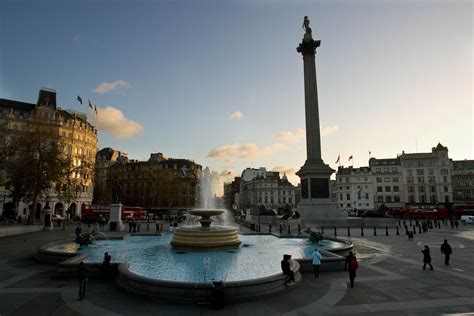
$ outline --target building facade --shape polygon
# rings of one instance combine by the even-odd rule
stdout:
[[[111,199],[110,188],[107,187],[107,176],[109,168],[115,164],[115,163],[124,164],[128,162],[128,155],[125,153],[108,147],[104,148],[97,152],[96,157],[95,167],[94,190],[94,196],[93,203],[100,205],[109,205],[112,201]]]
[[[404,193],[403,186],[403,175],[401,163],[399,158],[380,159],[372,158],[369,160],[369,164],[372,174],[374,205],[374,209],[377,209],[383,205],[392,208],[403,208],[405,199],[403,193]]]
[[[240,215],[239,200],[241,177],[235,177],[233,181],[228,183],[223,183],[224,189],[223,187],[224,208],[228,210],[232,210],[234,213],[234,215]]]
[[[64,150],[75,167],[83,164],[94,165],[97,148],[97,129],[87,121],[87,116],[83,113],[70,110],[64,110],[57,106],[56,99],[56,91],[44,88],[39,91],[37,103],[30,103],[4,99],[0,99],[0,151],[5,144],[5,140],[12,135],[27,131],[29,127],[40,122],[56,135],[64,146]],[[80,214],[80,210],[91,203],[93,194],[93,177],[83,180],[80,190],[72,201],[62,201],[53,188],[39,199],[35,208],[34,217],[39,220],[41,211],[48,201],[53,213],[66,217]],[[0,180],[0,195],[3,199],[2,212],[10,215],[25,217],[28,213],[27,209],[34,206],[21,202],[17,206],[11,201],[9,188],[5,187],[6,180],[3,174]]]
[[[334,186],[334,192],[338,209],[345,210],[353,210],[357,209],[361,210],[368,209],[374,209],[374,198],[373,179],[370,167],[362,167],[358,168],[348,167],[347,168],[339,167],[336,174],[336,180]]]
[[[452,179],[453,199],[454,202],[463,203],[474,203],[474,160],[462,160],[458,161],[453,161]]]
[[[165,209],[184,210],[196,207],[199,203],[200,193],[200,182],[202,175],[202,166],[190,160],[167,158],[160,153],[150,154],[150,158],[146,161],[119,159],[107,169],[106,180],[106,187],[111,188],[115,185],[119,185],[121,189],[121,203],[126,206],[136,206],[151,210],[161,210]],[[111,199],[111,189],[107,191]]]
[[[269,171],[262,167],[258,169],[250,168],[245,169],[242,173],[240,185],[239,203],[241,210],[250,215],[257,215],[262,211],[262,207],[266,210],[273,210],[280,214],[286,210],[293,210],[296,206],[296,187],[290,183],[285,174],[280,178],[279,172]]]

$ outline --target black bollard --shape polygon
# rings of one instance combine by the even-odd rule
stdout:
[[[291,234],[291,229],[289,224],[288,227],[288,234]]]
[[[350,231],[350,227],[347,228],[348,236],[351,236]]]
[[[334,236],[337,237],[337,227],[334,227]]]
[[[422,231],[421,226],[419,226],[419,232],[421,235]]]
[[[324,227],[321,227],[321,234],[325,235],[324,234]]]
[[[399,228],[397,225],[396,230],[396,235],[399,235]]]
[[[412,219],[410,219],[409,225],[412,226]]]
[[[272,227],[273,226],[269,225],[269,232],[271,235],[272,231]]]
[[[385,235],[388,236],[389,236],[388,227],[387,225],[386,227],[386,231]],[[398,225],[397,228],[398,230]]]
[[[404,234],[408,235],[408,229],[409,228],[405,227],[405,231],[406,233]]]
[[[361,229],[361,236],[364,236],[364,230],[362,226]]]
[[[415,236],[416,232],[416,228],[417,227],[413,226],[413,233]]]
[[[374,236],[377,236],[376,227],[374,226],[373,230],[374,228]]]

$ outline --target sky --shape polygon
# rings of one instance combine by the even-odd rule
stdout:
[[[94,116],[87,106],[88,98],[98,108],[97,127],[100,148],[109,147],[126,152],[131,159],[147,160],[150,153],[161,152],[167,157],[190,159],[214,171],[221,181],[230,181],[248,167],[286,172],[291,182],[298,183],[295,173],[306,160],[303,72],[303,59],[295,50],[303,36],[302,22],[305,15],[309,16],[314,38],[322,40],[316,55],[323,160],[335,169],[338,155],[343,165],[366,166],[370,157],[391,158],[402,152],[427,152],[439,142],[448,147],[451,159],[474,159],[473,94],[473,1],[461,1],[348,0],[342,1],[167,1],[121,0],[45,1],[4,0],[0,2],[0,97],[34,103],[41,87],[56,89],[59,107],[87,113],[93,123]],[[81,106],[76,100],[77,94],[85,101]]]

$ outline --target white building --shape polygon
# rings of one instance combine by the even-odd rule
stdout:
[[[369,165],[372,173],[374,193],[374,206],[376,209],[383,205],[392,208],[403,208],[405,199],[403,195],[403,176],[401,163],[399,158],[380,159],[372,158],[369,161]]]
[[[267,210],[274,210],[278,212],[285,208],[291,210],[296,207],[296,200],[295,195],[296,187],[291,184],[285,175],[280,178],[279,172],[272,171],[268,171],[262,167],[258,169],[250,168],[245,169],[242,173],[240,188],[239,201],[240,209],[248,214],[257,215],[263,206]]]
[[[339,167],[336,174],[336,180],[335,191],[337,207],[342,210],[367,209],[374,209],[374,195],[372,175],[369,167],[362,167],[358,168],[348,167],[347,168]]]

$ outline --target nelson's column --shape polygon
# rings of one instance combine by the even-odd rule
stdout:
[[[332,219],[346,217],[346,215],[337,209],[336,203],[331,201],[330,197],[329,184],[330,177],[334,170],[324,163],[321,157],[321,146],[317,86],[315,60],[316,48],[320,46],[320,40],[313,40],[308,17],[304,17],[303,27],[305,30],[304,38],[297,48],[297,52],[302,54],[304,63],[305,116],[306,122],[306,136],[307,158],[304,164],[296,174],[301,178],[301,200],[297,207],[303,221],[310,224],[311,219]]]

